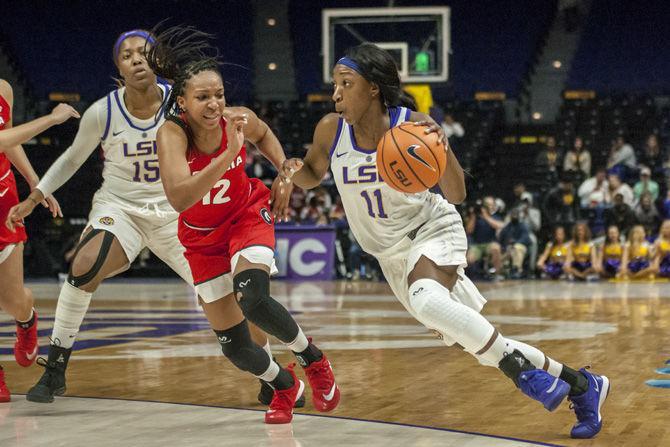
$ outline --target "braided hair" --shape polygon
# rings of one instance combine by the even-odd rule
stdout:
[[[386,51],[371,43],[363,43],[355,47],[349,49],[346,53],[346,57],[354,61],[360,67],[362,76],[368,81],[377,85],[381,91],[380,99],[385,107],[403,106],[413,110],[418,109],[413,98],[403,91],[397,66],[392,56]]]
[[[153,32],[156,42],[147,50],[147,63],[157,76],[173,81],[173,85],[170,94],[166,100],[164,109],[166,117],[175,117],[179,115],[180,109],[177,103],[177,97],[183,95],[185,83],[195,75],[203,71],[213,71],[221,76],[218,50],[208,42],[215,36],[200,31],[191,26],[173,26],[159,33]]]

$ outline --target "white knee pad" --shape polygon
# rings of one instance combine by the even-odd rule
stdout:
[[[432,279],[418,279],[409,288],[409,301],[420,322],[431,329],[437,330],[447,338],[452,340],[462,346],[469,352],[474,354],[484,347],[494,332],[493,326],[475,310],[460,302],[448,289]]]

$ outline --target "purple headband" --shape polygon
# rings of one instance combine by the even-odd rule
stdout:
[[[114,59],[117,60],[120,47],[122,42],[131,37],[141,37],[148,41],[149,43],[154,44],[155,40],[147,31],[136,29],[138,30],[132,30],[124,33],[120,35],[116,42],[114,46]]]
[[[346,66],[350,68],[358,73],[363,76],[363,72],[359,65],[353,60],[350,58],[345,56],[341,58],[337,61],[336,65],[338,64]]]

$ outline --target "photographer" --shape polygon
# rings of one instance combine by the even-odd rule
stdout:
[[[500,245],[497,240],[496,233],[501,230],[504,226],[501,216],[497,213],[494,197],[488,196],[481,201],[478,200],[475,205],[469,208],[465,220],[465,226],[466,232],[472,241],[467,253],[467,260],[469,265],[473,265],[485,257],[492,267],[488,272],[496,279],[500,279],[499,274],[502,264],[502,253]]]
[[[537,235],[541,228],[542,222],[541,213],[539,209],[533,206],[531,194],[527,193],[516,208],[519,212],[519,220],[525,224],[529,231],[529,236],[530,244],[528,247],[528,256],[529,266],[531,266],[531,274],[536,265],[538,254],[538,242]]]
[[[515,208],[510,213],[510,220],[500,232],[499,239],[505,253],[505,258],[511,261],[512,267],[510,277],[512,279],[520,279],[523,275],[523,263],[531,245],[530,232],[526,224],[520,221],[520,212],[519,208]]]

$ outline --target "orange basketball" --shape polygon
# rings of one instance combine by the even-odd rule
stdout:
[[[410,193],[416,193],[425,191],[436,185],[446,167],[446,153],[444,145],[438,141],[438,133],[432,131],[429,135],[425,133],[426,126],[418,126],[411,122],[406,122],[388,130],[378,144],[376,161],[379,174],[388,185],[401,192]]]

